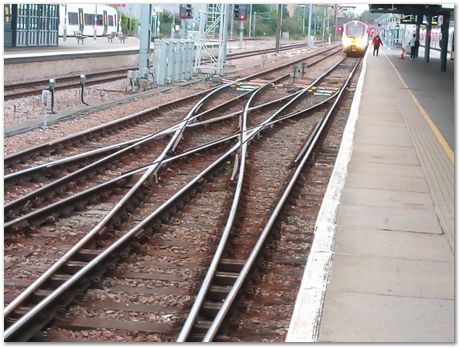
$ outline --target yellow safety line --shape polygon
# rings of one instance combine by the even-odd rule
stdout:
[[[392,66],[401,82],[408,92],[412,98],[415,104],[435,135],[438,141],[452,162],[454,162],[454,154],[451,148],[437,127],[432,120],[429,115],[407,85],[399,72],[392,62],[385,53],[385,56],[390,64]]]

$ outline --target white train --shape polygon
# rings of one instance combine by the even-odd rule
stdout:
[[[343,49],[347,56],[354,54],[363,55],[366,51],[369,43],[368,28],[367,24],[363,22],[357,20],[353,20],[343,25],[342,41]]]
[[[63,36],[64,32],[66,17],[67,19],[67,36],[74,36],[74,32],[78,31],[85,35],[90,36],[94,35],[94,25],[96,22],[96,36],[103,36],[120,30],[119,24],[120,20],[119,14],[115,8],[111,6],[100,4],[61,4],[59,8],[60,12],[59,36]]]

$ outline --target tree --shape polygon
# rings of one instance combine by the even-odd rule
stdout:
[[[373,24],[374,20],[380,17],[382,15],[379,13],[371,13],[370,11],[366,10],[364,11],[363,11],[359,17],[360,17],[360,20],[364,22],[369,24]]]

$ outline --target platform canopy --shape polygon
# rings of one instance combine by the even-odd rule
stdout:
[[[418,15],[438,15],[449,14],[454,11],[453,7],[446,7],[445,5],[437,4],[369,4],[369,11],[373,13],[387,13],[402,14],[411,15],[409,14]]]
[[[448,38],[449,36],[450,19],[454,17],[454,8],[451,4],[447,5],[443,4],[369,4],[369,11],[372,13],[385,13],[409,15],[417,15],[417,36],[419,28],[423,23],[423,18],[427,16],[427,29],[426,42],[427,48],[425,51],[425,61],[429,63],[430,57],[430,52],[431,48],[430,43],[432,20],[433,17],[441,15],[443,16],[443,21],[441,25],[441,37]],[[447,71],[447,61],[448,43],[449,39],[445,40],[441,40],[441,71],[443,72]],[[451,53],[453,50],[453,39],[452,44]]]

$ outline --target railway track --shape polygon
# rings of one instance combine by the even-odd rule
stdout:
[[[6,85],[4,87],[4,100],[9,100],[32,95],[39,95],[41,91],[48,88],[49,81],[38,81]],[[132,68],[93,73],[86,74],[86,85],[89,86],[105,83],[126,78],[128,70],[136,70],[137,66]],[[80,87],[79,75],[75,76],[58,78],[55,90],[61,90]],[[256,55],[265,54],[275,52],[275,48],[270,48],[268,49],[263,49],[237,53],[229,53],[227,56],[227,60],[240,59]],[[292,44],[294,45],[281,46],[279,50],[281,51],[304,47],[305,47],[305,44]]]
[[[88,151],[76,156],[75,151],[71,151],[71,159],[76,159],[78,163],[73,165],[67,157],[57,161],[57,165],[46,163],[17,172],[12,172],[5,176],[5,205],[6,227],[10,227],[10,222],[31,211],[42,206],[44,198],[48,201],[54,197],[62,199],[70,193],[75,193],[76,186],[90,177],[94,186],[107,179],[107,175],[112,178],[118,176],[134,167],[149,163],[155,155],[155,150],[150,156],[143,156],[141,163],[132,164],[133,151],[139,153],[142,149],[155,147],[157,152],[161,149],[161,138],[159,143],[155,141],[162,132],[168,134],[167,129],[160,130],[164,123],[160,120],[178,120],[180,108],[163,113],[160,117],[151,118],[151,129],[142,124],[142,129],[157,130],[156,132],[148,134],[141,138],[137,137],[131,141],[124,141],[121,146],[113,144],[113,138],[111,144],[103,143],[103,148],[95,151],[98,155],[102,153],[106,156],[98,159],[88,156]],[[31,156],[37,152],[41,155],[52,152],[49,147],[54,146],[60,148],[70,142],[71,149],[78,140],[80,135],[66,138],[49,145],[45,145],[24,151],[17,155],[5,158],[5,167],[8,168],[8,159],[18,162],[17,156]],[[210,106],[208,111],[204,105],[200,105],[200,113],[192,117],[203,121],[194,124],[191,128],[195,128],[206,121],[202,119],[209,113],[221,112],[222,108],[228,108],[230,104],[235,104],[237,99],[244,97],[248,93],[240,93],[237,97],[231,92],[231,98],[216,106]],[[98,126],[94,135],[89,132],[82,134],[91,140],[106,129]],[[116,122],[118,128],[129,120],[134,126],[138,126],[133,116]],[[121,136],[127,140],[127,129],[122,127]],[[289,76],[282,72],[281,76],[284,80]],[[88,189],[89,185],[81,186],[80,190]],[[79,167],[76,171],[71,172],[74,167]],[[334,49],[331,53],[327,52],[322,54],[334,54]],[[237,116],[239,112],[234,112],[232,116]],[[113,122],[107,127],[114,127]],[[148,112],[140,114],[149,116]],[[209,126],[205,124],[208,134]],[[106,153],[107,146],[111,152]],[[94,141],[89,144],[94,147]],[[190,148],[199,144],[195,143]],[[43,181],[43,173],[46,179]],[[99,178],[104,175],[104,179]],[[37,183],[41,178],[41,183]]]
[[[197,282],[203,275],[203,270],[210,259],[213,246],[218,243],[217,236],[223,227],[222,219],[217,217],[227,214],[231,196],[238,195],[227,191],[227,187],[241,186],[230,179],[238,174],[238,182],[242,181],[244,171],[243,166],[248,140],[255,142],[254,149],[261,143],[261,148],[249,153],[250,162],[267,170],[267,161],[260,161],[256,151],[269,155],[271,145],[264,135],[262,140],[255,138],[262,131],[270,134],[269,138],[277,136],[278,142],[288,139],[286,135],[297,136],[297,151],[292,151],[292,146],[283,158],[299,153],[303,159],[302,140],[308,138],[309,131],[316,128],[323,112],[316,112],[316,116],[299,118],[299,120],[309,120],[304,123],[292,121],[294,116],[305,114],[307,110],[322,108],[327,104],[331,104],[338,92],[334,92],[334,97],[314,96],[310,88],[291,94],[281,106],[252,109],[252,113],[266,113],[258,118],[253,118],[248,122],[247,116],[251,109],[250,102],[257,99],[253,93],[240,114],[240,133],[229,137],[240,141],[229,150],[223,153],[228,147],[215,147],[210,145],[211,153],[205,156],[197,151],[190,156],[185,156],[170,165],[161,174],[160,186],[175,188],[164,196],[160,194],[153,175],[161,162],[170,160],[165,158],[166,154],[177,145],[178,152],[186,152],[190,147],[199,145],[198,138],[183,146],[188,139],[187,121],[192,118],[200,103],[189,112],[183,122],[174,129],[174,133],[156,164],[150,164],[147,170],[129,190],[131,194],[125,207],[119,209],[122,217],[113,215],[103,218],[104,228],[100,227],[100,223],[92,229],[93,236],[89,237],[83,231],[77,231],[74,239],[79,241],[69,252],[67,259],[57,263],[53,272],[47,263],[36,275],[44,271],[47,277],[36,289],[32,289],[28,295],[20,295],[7,306],[5,313],[7,331],[6,340],[19,340],[32,338],[35,333],[39,332],[38,339],[59,339],[61,330],[88,329],[103,330],[102,322],[107,322],[115,332],[120,329],[121,322],[133,331],[137,328],[150,333],[148,340],[174,340],[179,331],[178,323],[182,322],[193,291],[197,286]],[[151,305],[141,318],[149,320],[150,332],[145,326],[128,323],[132,319],[120,320],[100,320],[95,313],[101,313],[107,304],[100,298],[96,301],[101,307],[94,305],[86,323],[72,319],[72,314],[81,309],[73,307],[66,315],[64,306],[70,303],[74,296],[82,296],[89,287],[87,294],[97,297],[98,288],[90,288],[92,281],[102,284],[109,279],[113,284],[120,275],[113,275],[111,270],[118,269],[119,259],[128,259],[121,262],[126,266],[127,278],[133,277],[141,283],[149,279],[154,293],[183,297],[178,310],[172,312],[178,316],[168,314],[160,315],[155,313],[163,310],[161,305]],[[189,233],[190,240],[181,240],[182,233],[177,231],[177,226],[182,224],[182,220],[174,214],[179,211],[179,215],[202,216],[208,217],[208,222],[197,223],[189,229],[201,233],[201,240],[209,243],[205,246],[192,238],[198,234]],[[149,277],[138,269],[133,271],[130,265],[137,264],[134,257],[140,253],[143,264],[148,260],[162,270],[160,276]],[[241,267],[241,259],[233,260],[228,258],[219,259],[218,267],[233,270]],[[206,209],[206,205],[200,204],[188,205],[189,200],[201,200],[217,203],[197,215],[196,206]],[[318,81],[318,89],[321,83],[334,85],[331,90],[337,88],[339,77],[331,75],[332,71],[328,74],[330,81]],[[61,313],[56,325],[45,331],[39,330],[57,314]],[[202,323],[194,328],[194,339],[200,338],[204,331],[203,327],[210,323]],[[283,172],[283,168],[289,167],[289,162],[279,161],[277,169],[271,168],[276,173]],[[305,103],[302,96],[310,93],[312,98],[323,99]],[[145,303],[134,303],[133,310],[145,309]],[[218,137],[203,140],[208,143],[214,142],[223,135],[217,129]],[[27,333],[12,330],[23,325],[27,325]],[[256,178],[257,168],[250,168],[250,178]],[[212,288],[222,296],[223,289],[213,284]],[[97,223],[102,216],[95,215],[89,225]],[[239,242],[232,241],[233,246],[246,243],[244,235]],[[77,277],[91,274],[90,282]],[[43,307],[48,313],[37,311],[37,305]],[[175,274],[177,267],[182,271],[181,276]],[[216,307],[210,307],[206,311],[216,312]],[[265,84],[265,89],[273,84],[273,80]],[[197,123],[211,121],[213,119],[203,120],[198,119]],[[281,127],[282,131],[277,135],[276,127]],[[248,196],[250,191],[255,184],[247,187]],[[175,254],[184,254],[175,261]],[[113,256],[110,251],[118,251],[117,256]],[[270,196],[269,190],[261,192]],[[118,305],[112,304],[112,310],[119,311],[114,309]],[[146,259],[145,248],[149,248]],[[65,292],[73,288],[72,294]],[[198,245],[199,252],[192,246]],[[110,278],[102,277],[105,272]],[[96,302],[83,300],[83,303]],[[246,197],[244,205],[249,204]],[[75,335],[77,340],[83,336]],[[235,158],[240,159],[233,165]],[[52,289],[57,287],[58,294]],[[61,306],[55,306],[57,300]],[[146,211],[153,212],[146,216]],[[145,313],[152,313],[147,318]],[[159,260],[152,261],[153,256]],[[135,243],[127,244],[134,239]],[[210,105],[209,111],[215,107]],[[120,195],[113,200],[118,201]],[[234,155],[239,151],[239,157]],[[17,292],[10,295],[15,297]],[[193,185],[199,183],[198,188]],[[215,210],[215,214],[208,213]]]

